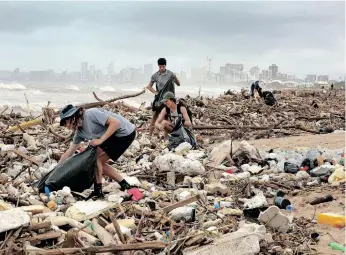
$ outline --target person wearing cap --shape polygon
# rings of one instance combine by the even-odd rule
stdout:
[[[102,174],[103,174],[118,182],[122,191],[132,188],[120,174],[113,168],[106,163],[111,158],[114,162],[122,155],[135,139],[136,135],[135,127],[131,122],[120,115],[101,108],[93,108],[85,110],[83,108],[74,106],[70,104],[63,108],[60,114],[60,125],[75,131],[72,144],[71,142],[69,149],[62,155],[59,163],[72,156],[78,148],[80,143],[85,140],[89,140],[91,146],[98,146],[97,166],[98,170],[95,177],[94,190],[89,197],[103,197],[102,186]]]
[[[147,88],[150,91],[155,95],[152,111],[152,119],[150,123],[149,130],[149,137],[151,137],[154,130],[156,121],[160,113],[164,106],[159,104],[160,103],[157,97],[158,97],[168,91],[175,93],[175,88],[174,84],[180,87],[180,82],[174,73],[167,69],[166,70],[166,66],[167,62],[165,58],[159,58],[157,62],[159,69],[156,73],[153,74]],[[153,88],[154,82],[156,85],[156,90]],[[159,106],[156,105],[158,102]]]
[[[168,133],[171,133],[175,125],[175,121],[177,117],[182,116],[182,122],[185,127],[192,127],[191,113],[188,110],[186,105],[179,100],[176,99],[175,95],[171,92],[166,92],[163,96],[162,103],[165,107],[161,111],[155,123],[155,127],[164,132],[164,136],[166,140],[168,137]]]
[[[260,98],[263,98],[262,88],[263,86],[263,82],[261,82],[258,80],[254,82],[253,82],[251,86],[250,93],[250,102],[255,96],[255,92],[257,92]]]

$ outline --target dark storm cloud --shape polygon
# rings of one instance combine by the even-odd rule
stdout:
[[[280,52],[280,58],[291,58],[292,50],[302,51],[307,49],[321,59],[323,55],[330,55],[339,56],[339,63],[343,62],[340,56],[344,56],[345,30],[345,2],[339,2],[225,2],[182,2],[20,2],[0,2],[0,46],[8,47],[13,46],[32,48],[45,46],[58,47],[65,47],[66,51],[78,51],[78,46],[98,48],[104,54],[115,49],[138,53],[148,56],[155,56],[159,54],[183,57],[187,52],[192,59],[201,53],[230,55],[247,59],[252,57],[269,56],[275,52]],[[316,61],[312,61],[312,65],[316,65]]]

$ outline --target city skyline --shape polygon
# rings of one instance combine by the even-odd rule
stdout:
[[[36,82],[75,82],[88,83],[92,82],[101,84],[104,83],[114,84],[131,83],[133,84],[146,83],[150,80],[151,75],[156,71],[153,64],[145,64],[138,68],[131,67],[115,71],[114,62],[110,62],[105,71],[100,69],[92,63],[84,61],[80,63],[80,70],[76,72],[56,72],[52,69],[24,72],[17,68],[12,71],[8,71],[0,70],[0,81],[21,81],[25,82],[29,81]],[[341,81],[343,77],[339,77],[339,79],[330,79],[329,74],[306,74],[305,77],[298,77],[292,74],[288,74],[281,70],[277,64],[272,64],[268,67],[263,69],[258,66],[254,66],[247,70],[244,68],[244,64],[240,63],[226,63],[219,67],[219,72],[214,72],[212,68],[212,58],[207,56],[207,66],[201,67],[192,67],[189,76],[185,70],[176,72],[178,77],[183,81],[194,82],[206,82],[229,83],[240,82],[242,83],[256,80],[260,80],[266,82],[277,82],[286,84],[288,86],[293,86],[296,84],[316,84],[321,85]]]
[[[249,69],[254,65],[265,68],[276,62],[286,73],[303,77],[307,74],[316,73],[325,73],[336,79],[345,73],[344,52],[345,38],[345,2],[184,2],[54,2],[0,2],[0,55],[0,70],[14,70],[17,66],[24,70],[34,70],[53,69],[59,72],[66,71],[79,71],[80,62],[87,61],[106,71],[109,61],[113,59],[114,68],[118,70],[126,67],[139,66],[143,63],[155,64],[158,57],[166,57],[168,61],[167,68],[176,72],[183,70],[189,71],[190,67],[206,66],[206,55],[213,58],[213,72],[218,71],[218,67],[228,63],[242,63]],[[22,19],[12,19],[19,15]]]

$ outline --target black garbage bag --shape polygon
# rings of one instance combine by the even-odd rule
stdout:
[[[169,150],[171,150],[175,148],[180,144],[184,142],[187,142],[191,144],[193,150],[197,148],[197,142],[191,130],[183,125],[181,116],[179,116],[173,129],[171,134],[169,136],[168,140],[168,144],[167,146]]]
[[[266,91],[264,93],[263,91],[263,96],[265,104],[270,106],[274,106],[276,104],[276,100],[272,92]]]
[[[70,158],[59,164],[52,170],[40,179],[35,185],[39,190],[39,191],[43,193],[46,185],[50,191],[54,191],[62,189],[64,186],[68,186],[72,191],[81,192],[91,187],[94,181],[95,174],[97,167],[97,147],[89,147],[84,151],[80,153],[75,155]]]
[[[295,174],[299,171],[299,167],[295,164],[287,162],[285,162],[284,165],[284,172],[289,173]]]

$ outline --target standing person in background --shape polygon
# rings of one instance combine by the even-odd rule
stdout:
[[[166,70],[166,66],[167,62],[165,58],[159,58],[157,62],[159,69],[156,73],[153,74],[147,88],[150,91],[155,95],[152,108],[153,113],[151,122],[149,128],[149,137],[151,138],[153,132],[155,128],[155,123],[160,113],[164,106],[161,102],[164,94],[167,92],[171,92],[175,95],[175,84],[180,86],[180,82],[174,73],[167,69]],[[152,88],[155,82],[156,86],[156,90]]]
[[[254,98],[255,96],[256,102],[257,100],[256,98],[255,95],[256,91],[261,99],[262,97],[263,99],[263,93],[262,91],[263,83],[258,80],[254,82],[253,82],[251,86],[250,93],[250,100],[251,102],[253,97]]]

